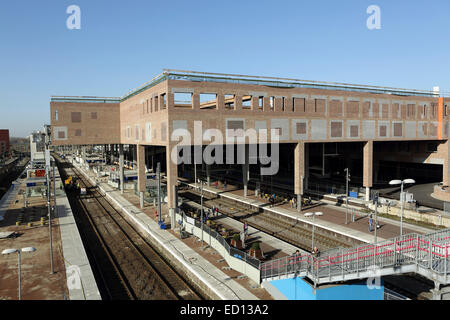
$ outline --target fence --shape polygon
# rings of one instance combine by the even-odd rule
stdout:
[[[176,219],[179,225],[183,227],[185,231],[186,231],[205,241],[223,257],[231,268],[244,274],[259,284],[260,282],[260,273],[261,261],[240,250],[229,245],[225,238],[224,238],[215,230],[204,224],[203,225],[203,229],[200,221],[190,217],[188,217],[183,213],[176,213]]]
[[[390,239],[374,244],[366,244],[347,249],[338,248],[323,252],[319,258],[309,254],[282,258],[261,264],[261,279],[274,277],[287,276],[296,273],[307,276],[316,283],[335,281],[351,278],[363,278],[374,274],[373,270],[382,270],[386,268],[396,268],[404,266],[416,266],[416,270],[426,277],[436,279],[444,283],[448,283],[448,271],[450,228],[425,235],[413,233]]]
[[[327,194],[331,194],[346,195],[346,185],[337,183],[329,183],[325,182],[323,183],[319,183],[309,182],[307,190],[308,192],[316,195]],[[356,197],[360,195],[365,195],[365,188],[353,187],[349,186],[348,189],[350,197]]]

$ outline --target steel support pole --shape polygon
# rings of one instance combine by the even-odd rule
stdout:
[[[158,218],[160,223],[162,222],[161,205],[161,166],[159,161],[157,164],[157,182],[158,180],[157,187],[158,205]]]
[[[50,195],[51,190],[50,187],[50,168],[48,165],[47,170],[47,203],[48,211],[49,231],[50,250],[50,254],[51,270],[50,274],[53,274],[53,262],[52,243],[52,234],[51,215]]]
[[[444,269],[445,281],[447,284],[447,268],[448,252],[448,246],[449,245],[445,244],[445,256]]]
[[[50,229],[50,254],[51,270],[50,274],[54,274],[53,254],[52,243],[52,232],[51,223],[49,223]],[[53,163],[53,183],[54,199],[53,210],[55,213],[57,209],[56,204],[56,192],[55,173],[55,163]],[[49,221],[51,221],[51,217],[49,217]]]
[[[403,217],[404,203],[404,199],[405,197],[403,195],[403,182],[402,180],[401,187],[400,199],[401,201],[401,213],[400,230],[400,237],[402,236],[403,232]]]
[[[21,253],[19,248],[18,250],[18,282],[18,299],[21,300]]]
[[[315,219],[315,214],[313,214],[313,222],[312,237],[312,247],[311,251],[313,252],[314,248],[314,235],[315,227],[314,223]]]
[[[349,175],[348,168],[345,169],[346,173],[346,219],[345,224],[348,224],[348,185]]]
[[[357,276],[359,279],[359,247],[357,247],[357,261],[356,266],[357,272]]]
[[[376,244],[377,240],[377,224],[378,226],[377,219],[377,213],[378,201],[378,197],[376,197],[375,206],[375,220],[374,227],[375,225],[374,236],[374,244]]]
[[[203,181],[200,181],[201,185],[201,238],[202,244],[201,248],[203,249]]]
[[[194,158],[194,175],[195,183],[194,181],[195,189],[197,192],[197,166]]]
[[[429,239],[429,269],[432,270],[432,242],[430,238]]]

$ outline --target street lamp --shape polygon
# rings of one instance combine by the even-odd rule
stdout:
[[[344,170],[346,173],[346,219],[345,224],[348,224],[348,197],[349,193],[348,188],[348,183],[350,180],[349,170],[350,169],[346,168]]]
[[[402,180],[392,180],[388,183],[391,185],[396,185],[400,184],[401,186],[400,200],[401,204],[401,214],[400,231],[400,235],[401,237],[403,233],[402,230],[403,216],[404,206],[404,202],[405,198],[403,195],[403,185],[406,184],[411,184],[415,183],[415,180],[411,179],[406,179]]]
[[[201,190],[201,234],[202,248],[203,250],[203,182],[200,178]]]
[[[314,239],[315,223],[314,225],[315,216],[321,216],[324,214],[321,212],[308,212],[303,215],[306,217],[311,217],[312,215],[313,221],[312,238],[312,252],[314,249]]]
[[[18,249],[13,248],[9,249],[4,249],[2,252],[2,254],[7,255],[7,254],[16,253],[18,254],[18,299],[21,300],[21,251],[24,252],[33,252],[37,250],[33,247],[24,247],[26,248]]]

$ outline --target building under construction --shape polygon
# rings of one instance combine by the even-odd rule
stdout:
[[[123,167],[125,158],[136,164],[138,189],[142,203],[146,185],[147,171],[155,171],[156,163],[160,161],[167,180],[168,207],[171,214],[176,207],[174,190],[179,177],[193,178],[197,175],[208,180],[213,176],[218,180],[228,180],[243,186],[243,196],[250,187],[260,192],[276,190],[299,198],[312,189],[325,186],[329,189],[346,183],[346,167],[351,174],[351,185],[364,194],[367,201],[371,197],[370,189],[377,185],[386,185],[391,179],[413,178],[418,182],[444,182],[435,188],[434,195],[444,200],[448,198],[445,187],[449,184],[449,98],[443,97],[437,90],[431,91],[265,77],[170,70],[166,70],[150,81],[120,97],[52,96],[50,104],[51,114],[52,142],[53,146],[86,146],[107,145],[111,152],[116,152],[120,160],[120,188],[124,185]],[[268,141],[267,150],[262,147],[261,141]],[[205,155],[209,155],[214,161],[207,161]]]

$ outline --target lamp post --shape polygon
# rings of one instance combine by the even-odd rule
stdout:
[[[403,180],[392,180],[388,183],[391,185],[396,185],[400,184],[401,186],[400,200],[401,204],[401,212],[400,231],[400,237],[402,236],[403,232],[402,228],[403,220],[404,202],[405,198],[403,195],[403,185],[406,184],[411,184],[415,183],[415,180],[411,179],[405,179]]]
[[[18,299],[21,300],[21,251],[24,252],[33,252],[37,250],[33,247],[24,247],[26,248],[18,249],[13,248],[9,249],[6,249],[2,251],[2,254],[7,255],[7,254],[16,253],[18,254]]]
[[[201,234],[202,248],[203,250],[203,182],[200,178],[201,190]]]
[[[346,219],[345,224],[348,224],[348,191],[349,193],[348,188],[348,183],[350,179],[348,178],[350,177],[349,174],[349,170],[350,169],[346,168],[344,170],[346,173]]]
[[[314,249],[314,239],[315,223],[314,225],[315,216],[320,216],[324,214],[321,212],[308,212],[303,215],[306,217],[311,217],[312,215],[313,221],[312,238],[312,247],[311,251],[315,250]]]

